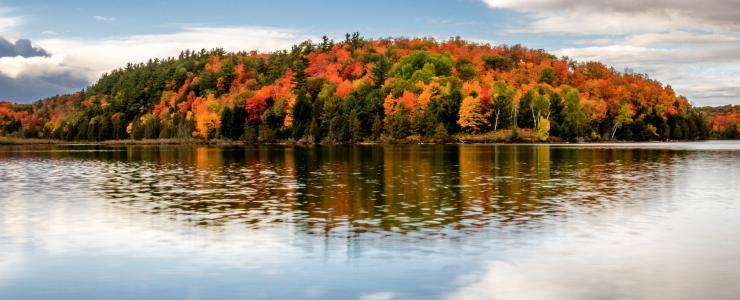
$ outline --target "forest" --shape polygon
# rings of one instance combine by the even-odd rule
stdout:
[[[0,103],[0,136],[77,141],[97,141],[135,139],[236,140],[248,143],[294,142],[311,143],[406,142],[459,142],[460,137],[499,133],[505,135],[505,141],[604,141],[695,140],[713,138],[737,138],[739,113],[736,106],[717,111],[693,108],[686,98],[676,94],[672,88],[642,74],[618,71],[598,62],[581,62],[518,45],[511,46],[474,43],[455,38],[441,42],[428,38],[398,38],[366,39],[354,32],[338,43],[326,37],[317,43],[306,41],[286,50],[268,53],[250,52],[228,53],[222,49],[185,51],[177,57],[150,60],[145,63],[131,64],[103,75],[96,83],[76,93],[51,97],[28,104]]]
[[[723,139],[740,139],[740,105],[723,105],[725,106],[711,107],[698,107],[697,109],[704,113],[707,117],[707,121],[709,125],[712,138]]]

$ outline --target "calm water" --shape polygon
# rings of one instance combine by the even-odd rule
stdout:
[[[455,299],[740,299],[740,142],[711,142],[678,144],[470,146],[356,146],[304,148],[284,147],[91,146],[87,145],[0,147],[0,299]]]

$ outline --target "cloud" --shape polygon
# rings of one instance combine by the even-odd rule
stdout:
[[[528,14],[534,20],[521,31],[581,34],[622,34],[638,32],[678,29],[726,30],[733,31],[740,31],[740,2],[724,0],[708,0],[704,1],[682,0],[661,0],[639,1],[623,0],[619,1],[599,0],[521,0],[482,0],[491,8],[512,10]]]
[[[386,300],[399,299],[399,295],[393,292],[377,292],[375,293],[367,294],[359,296],[359,300]]]
[[[60,72],[55,72],[36,75],[25,74],[15,77],[11,77],[0,73],[0,100],[4,100],[25,103],[59,94],[72,93],[89,84],[89,80],[74,72],[69,72],[64,71]]]
[[[145,62],[150,59],[176,56],[182,51],[188,49],[209,49],[220,47],[230,51],[252,50],[267,51],[286,49],[298,42],[312,37],[298,30],[267,27],[185,27],[179,31],[170,33],[98,38],[94,39],[50,37],[33,42],[54,55],[49,57],[29,58],[17,57],[0,59],[0,99],[27,102],[43,97],[76,91],[95,81],[104,73],[131,63]]]
[[[600,61],[620,67],[628,68],[666,64],[673,66],[684,64],[731,63],[740,62],[740,47],[730,47],[705,49],[685,48],[671,48],[673,49],[644,47],[627,45],[611,45],[607,46],[598,46],[575,48],[564,48],[553,52],[557,55],[570,57],[588,61]]]
[[[50,55],[43,49],[31,47],[31,42],[27,40],[19,40],[14,45],[0,38],[0,77],[0,99],[14,100],[26,102],[59,94],[73,92],[89,84],[89,78],[77,68],[64,65],[64,55]]]
[[[671,31],[673,32],[655,33],[648,33],[632,35],[625,38],[624,43],[632,45],[696,45],[729,44],[740,44],[740,40],[739,36],[715,33],[709,34],[698,34],[682,31]]]
[[[0,36],[14,36],[18,33],[14,30],[23,23],[23,18],[16,16],[9,16],[8,14],[12,12],[12,9],[6,8],[0,6]]]
[[[93,19],[97,21],[101,21],[108,22],[116,21],[116,18],[112,17],[99,16],[97,15],[92,17],[94,18]]]
[[[55,38],[38,40],[38,44],[52,52],[64,54],[64,65],[88,70],[86,72],[90,79],[95,79],[103,73],[119,67],[125,66],[129,62],[133,63],[144,62],[152,58],[163,58],[177,55],[182,51],[188,49],[208,49],[220,47],[230,51],[252,50],[269,51],[288,48],[296,42],[309,38],[298,31],[289,29],[262,27],[187,27],[178,32],[162,34],[139,35],[94,39],[67,39]]]
[[[5,57],[13,57],[17,56],[26,57],[46,56],[50,55],[42,48],[33,47],[31,41],[27,39],[20,39],[13,43],[2,37],[0,37],[0,58]]]
[[[518,13],[523,21],[521,26],[512,25],[503,29],[502,34],[531,34],[555,37],[563,44],[577,46],[551,49],[556,55],[563,55],[583,61],[600,61],[619,70],[629,68],[673,86],[677,92],[686,96],[693,102],[699,105],[737,103],[740,99],[737,75],[740,69],[740,2],[724,0],[695,1],[691,0],[652,0],[648,1],[614,0],[481,0],[492,8]]]

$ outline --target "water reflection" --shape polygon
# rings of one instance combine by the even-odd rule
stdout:
[[[87,187],[116,207],[146,214],[159,215],[200,226],[221,226],[231,223],[239,223],[250,229],[273,227],[277,224],[291,224],[299,231],[317,235],[340,237],[404,235],[423,238],[443,236],[457,237],[490,228],[508,226],[537,227],[575,212],[606,208],[633,199],[631,195],[671,185],[672,165],[681,162],[689,153],[663,149],[645,149],[635,150],[538,146],[503,146],[373,146],[304,148],[298,147],[215,148],[206,146],[196,147],[80,147],[75,151],[65,148],[43,153],[28,151],[0,153],[5,156],[22,157],[48,156],[52,160],[76,160],[77,176],[89,176],[95,186]]]
[[[735,232],[740,226],[740,185],[737,180],[740,167],[740,143],[668,145],[522,146],[403,146],[291,147],[85,146],[34,146],[0,147],[0,299],[87,299],[112,298],[207,299],[393,298],[408,299],[450,298],[455,299],[732,298],[739,294],[740,236]]]

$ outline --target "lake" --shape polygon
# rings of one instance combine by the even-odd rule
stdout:
[[[717,141],[688,143],[553,145],[463,145],[323,146],[319,147],[263,146],[235,147],[175,146],[33,145],[0,147],[0,299],[597,299],[739,299],[740,291],[740,142]]]

